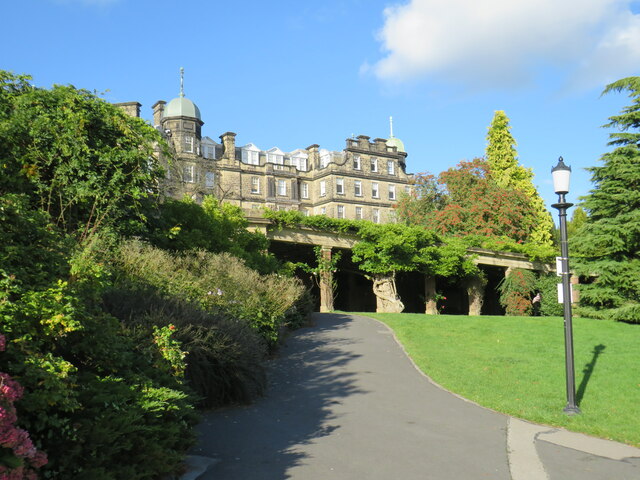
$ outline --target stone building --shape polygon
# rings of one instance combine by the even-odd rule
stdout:
[[[171,161],[160,155],[168,174],[162,187],[167,196],[180,199],[187,195],[199,202],[206,195],[213,195],[219,199],[240,206],[250,216],[260,215],[262,207],[278,210],[297,210],[306,215],[325,215],[336,218],[364,219],[379,223],[394,221],[393,205],[401,194],[409,190],[410,175],[406,173],[406,153],[402,141],[393,136],[392,126],[389,139],[376,138],[372,141],[365,135],[347,139],[345,149],[339,152],[326,150],[316,144],[286,153],[276,147],[264,150],[251,143],[240,146],[236,145],[236,133],[226,132],[219,136],[220,142],[202,134],[203,122],[199,108],[185,96],[181,77],[180,95],[167,103],[161,100],[153,105],[153,125],[165,135],[172,150]],[[140,104],[134,102],[118,105],[133,115],[139,116]]]

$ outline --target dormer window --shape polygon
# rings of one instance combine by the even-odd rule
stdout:
[[[250,144],[242,148],[242,162],[246,164],[253,165],[259,165],[259,154],[260,150],[253,144]]]
[[[329,163],[331,158],[330,154],[325,154],[320,157],[320,168],[325,168],[327,167]]]

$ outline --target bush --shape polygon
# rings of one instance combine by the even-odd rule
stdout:
[[[266,353],[266,345],[260,337],[247,323],[219,314],[205,312],[199,305],[186,302],[167,294],[162,294],[150,287],[140,291],[141,286],[125,285],[128,279],[121,279],[118,287],[107,291],[104,296],[105,308],[128,325],[141,336],[147,336],[149,331],[160,326],[175,325],[175,336],[186,353],[185,379],[198,396],[200,407],[216,407],[224,405],[249,402],[264,391],[266,379],[263,363]]]
[[[265,341],[270,349],[275,348],[282,330],[285,326],[285,319],[290,315],[298,300],[303,294],[304,288],[300,280],[275,274],[263,275],[247,267],[237,258],[225,253],[215,254],[200,250],[174,255],[136,241],[128,241],[123,244],[116,260],[122,279],[140,285],[142,289],[150,287],[162,296],[178,298],[197,305],[209,313],[226,315],[247,322]]]
[[[521,269],[513,269],[499,284],[498,289],[500,296],[500,303],[505,309],[505,314],[512,316],[529,316],[532,312],[532,306],[531,299],[535,289],[536,277],[532,271]]]
[[[541,294],[540,311],[541,316],[559,316],[563,315],[563,305],[558,303],[557,284],[560,283],[560,277],[554,274],[541,274],[537,280],[535,290]]]

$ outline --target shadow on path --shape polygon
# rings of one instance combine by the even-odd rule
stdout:
[[[199,447],[194,453],[215,458],[220,461],[215,467],[215,476],[212,471],[200,477],[220,480],[239,479],[249,480],[254,479],[268,480],[289,478],[285,472],[302,462],[307,455],[298,447],[330,434],[339,428],[337,416],[332,408],[346,397],[367,393],[355,385],[355,373],[344,368],[361,356],[349,352],[354,340],[341,336],[339,331],[348,327],[352,319],[345,315],[330,315],[314,327],[301,329],[293,333],[280,352],[279,357],[271,362],[268,369],[269,380],[268,395],[250,406],[225,409],[206,414],[199,429],[200,435]]]

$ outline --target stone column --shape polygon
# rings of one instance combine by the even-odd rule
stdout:
[[[329,270],[325,271],[320,271],[319,274],[320,300],[320,312],[330,312],[334,310],[333,274],[333,272]],[[322,256],[326,263],[330,263],[332,253],[330,248],[332,247],[322,246]]]
[[[481,314],[481,309],[483,304],[483,300],[485,287],[485,283],[483,278],[479,276],[472,276],[467,283],[467,289],[469,305],[469,315],[477,316]]]
[[[438,314],[436,295],[436,277],[427,275],[425,278],[425,314],[435,315]]]
[[[376,308],[376,313],[401,313],[404,309],[404,305],[397,293],[394,274],[386,276],[382,275],[376,275],[372,277],[373,285],[373,291],[376,296],[377,303]]]

